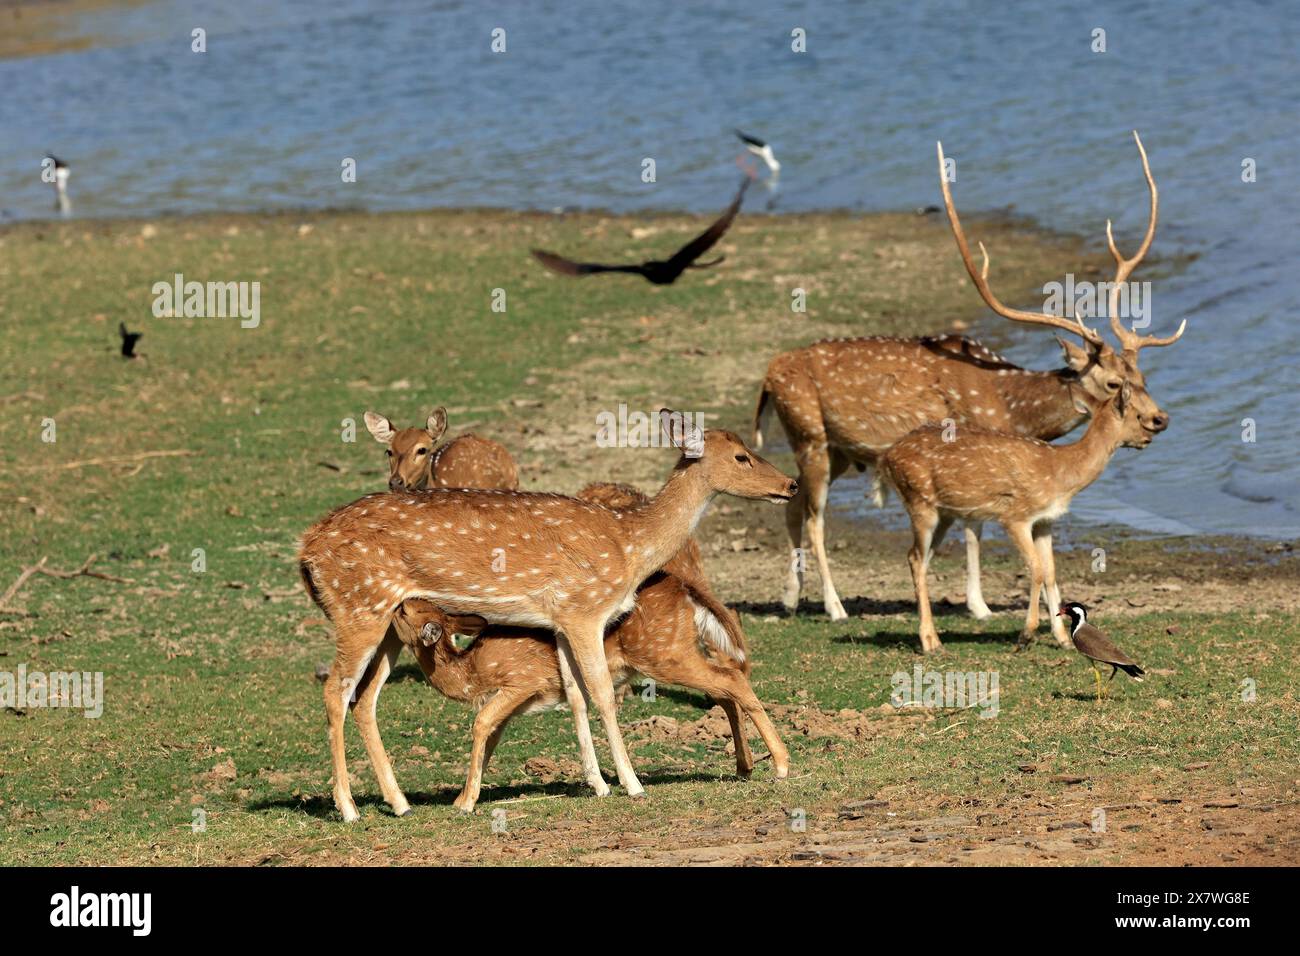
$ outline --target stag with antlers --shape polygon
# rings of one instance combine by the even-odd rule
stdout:
[[[997,314],[1016,322],[1051,328],[1082,343],[1057,335],[1066,363],[1060,370],[1036,371],[1016,367],[973,340],[953,335],[910,339],[875,337],[824,341],[775,356],[768,368],[755,410],[755,448],[763,448],[762,423],[767,412],[776,409],[798,463],[800,492],[787,508],[787,527],[792,547],[799,555],[806,535],[820,572],[826,613],[834,620],[847,617],[831,577],[825,546],[825,513],[830,484],[852,465],[860,471],[874,465],[888,448],[919,425],[949,421],[957,427],[974,426],[1048,442],[1069,433],[1086,419],[1073,398],[1077,387],[1099,401],[1113,396],[1128,382],[1131,406],[1142,426],[1153,435],[1167,428],[1169,417],[1148,394],[1137,354],[1144,347],[1168,346],[1183,336],[1185,320],[1171,337],[1141,336],[1123,326],[1118,313],[1120,289],[1151,246],[1157,224],[1158,194],[1143,144],[1134,132],[1151,200],[1146,236],[1131,259],[1120,255],[1108,220],[1106,233],[1117,267],[1108,299],[1110,325],[1119,345],[1118,351],[1080,320],[1007,307],[995,296],[988,282],[988,256],[982,245],[983,269],[974,264],[947,182],[941,145],[939,149],[940,178],[945,207],[964,266],[985,303]],[[967,552],[967,606],[978,620],[990,616],[982,595],[979,570],[980,519],[973,516],[964,519]],[[782,603],[794,613],[802,590],[803,561],[791,560]]]

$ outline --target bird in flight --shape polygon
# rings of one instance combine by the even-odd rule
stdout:
[[[137,342],[145,334],[141,332],[129,332],[123,323],[119,322],[119,332],[122,341],[121,346],[121,353],[122,357],[132,359],[136,358],[137,356],[134,350]]]
[[[750,152],[762,159],[770,171],[769,188],[773,187],[780,173],[781,165],[775,156],[770,144],[755,137],[748,135],[738,129],[734,132]]]
[[[1117,671],[1122,670],[1138,682],[1142,682],[1145,671],[1125,653],[1113,644],[1105,634],[1087,621],[1088,609],[1078,602],[1070,602],[1062,605],[1058,611],[1058,616],[1067,617],[1071,620],[1071,639],[1076,650],[1090,661],[1096,676],[1098,701],[1102,695],[1102,681],[1098,664],[1109,664],[1112,668],[1110,679],[1114,678]]]
[[[739,211],[750,180],[748,176],[742,183],[732,203],[709,228],[681,248],[667,260],[651,260],[639,264],[617,265],[577,262],[548,251],[537,249],[532,250],[532,255],[547,268],[561,275],[579,277],[599,273],[623,273],[639,275],[655,285],[667,285],[673,283],[686,269],[711,267],[723,261],[722,256],[707,262],[695,262],[698,258],[716,244],[731,225]]]

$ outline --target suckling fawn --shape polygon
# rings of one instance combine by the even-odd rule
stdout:
[[[701,583],[693,586],[667,568],[653,575],[638,589],[635,609],[611,627],[603,642],[610,676],[616,686],[626,685],[635,674],[705,692],[722,706],[731,726],[738,775],[749,777],[755,763],[745,734],[744,717],[749,716],[772,755],[775,774],[780,779],[788,774],[788,753],[749,684],[750,663],[743,633],[733,613],[718,601],[703,581],[692,542],[669,563]],[[554,635],[546,630],[488,626],[478,615],[449,615],[427,600],[411,599],[399,605],[393,621],[400,639],[412,650],[431,684],[449,698],[478,703],[468,777],[455,806],[471,812],[480,794],[482,774],[510,717],[553,707],[564,698]],[[641,504],[645,497],[625,486],[593,485],[581,492],[585,500],[629,500]],[[480,635],[468,651],[457,651],[451,639],[454,634]]]

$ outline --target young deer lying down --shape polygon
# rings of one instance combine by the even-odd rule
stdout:
[[[1031,573],[1031,594],[1021,644],[1031,640],[1038,626],[1040,588],[1048,604],[1054,636],[1063,647],[1070,642],[1057,616],[1060,600],[1052,551],[1051,522],[1066,512],[1073,497],[1098,478],[1119,446],[1144,448],[1153,440],[1133,401],[1133,387],[1126,381],[1116,396],[1101,403],[1080,389],[1075,392],[1080,411],[1093,416],[1082,439],[1070,445],[1052,445],[1039,440],[967,426],[958,427],[953,436],[942,426],[920,427],[893,445],[883,457],[877,474],[897,490],[912,521],[914,540],[909,556],[920,616],[920,638],[924,652],[938,651],[941,645],[932,620],[926,578],[930,559],[952,521],[998,521],[1021,553]]]
[[[704,579],[693,539],[666,566],[638,589],[635,609],[609,629],[604,644],[609,673],[616,687],[626,686],[638,672],[658,682],[702,690],[722,706],[730,723],[738,774],[747,778],[755,763],[745,735],[744,718],[749,715],[772,756],[776,778],[788,774],[788,753],[749,684],[750,665],[744,635],[733,612],[715,598]],[[546,630],[488,626],[478,615],[451,615],[424,599],[409,599],[398,608],[393,621],[400,639],[410,647],[431,684],[450,699],[474,702],[480,707],[474,723],[471,759],[466,784],[454,804],[464,812],[472,811],[479,796],[482,776],[507,722],[514,716],[551,708],[565,700],[554,634]],[[646,504],[645,496],[628,486],[597,484],[584,489],[579,497],[613,507]],[[478,636],[473,645],[462,653],[453,646],[453,635]]]
[[[365,425],[375,439],[386,446],[390,472],[389,487],[393,491],[447,488],[516,489],[518,485],[517,467],[508,450],[497,442],[467,433],[435,448],[447,426],[447,411],[440,406],[428,417],[425,428],[412,427],[399,430],[385,417],[369,411],[364,414]]]
[[[450,489],[369,495],[333,511],[304,533],[298,566],[308,593],[334,624],[336,655],[324,687],[336,804],[347,822],[359,819],[348,781],[343,726],[349,708],[354,714],[385,798],[399,815],[410,810],[390,766],[374,717],[374,702],[402,645],[389,626],[398,605],[411,598],[426,598],[452,614],[477,614],[496,624],[544,628],[556,632],[562,681],[584,758],[586,779],[601,796],[610,792],[596,765],[580,678],[601,716],[620,782],[632,797],[643,793],[622,739],[604,647],[606,625],[635,606],[636,589],[683,548],[713,497],[720,493],[783,503],[797,492],[796,482],[750,451],[733,432],[682,427],[682,416],[663,410],[660,423],[674,446],[684,451],[666,484],[648,504],[620,512],[561,495],[495,490]]]

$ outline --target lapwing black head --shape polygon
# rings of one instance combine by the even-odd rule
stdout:
[[[1083,604],[1076,602],[1068,602],[1060,606],[1057,616],[1070,618],[1071,624],[1071,631],[1077,629],[1079,625],[1087,622],[1087,616],[1088,610]]]

